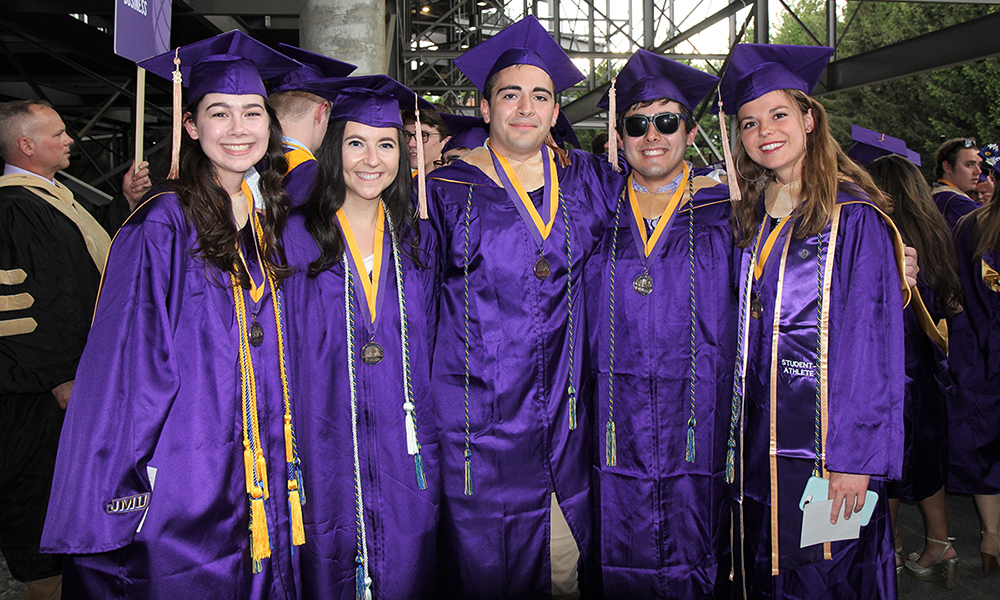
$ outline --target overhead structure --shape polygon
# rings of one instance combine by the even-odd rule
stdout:
[[[599,127],[605,118],[595,104],[608,85],[610,77],[638,47],[658,52],[716,72],[724,66],[729,50],[737,40],[767,43],[768,23],[779,12],[790,13],[815,43],[836,46],[846,31],[838,31],[838,18],[847,0],[826,0],[825,31],[809,31],[790,6],[791,0],[371,0],[371,11],[384,14],[384,70],[419,93],[470,115],[478,105],[478,93],[452,64],[455,57],[525,14],[535,14],[588,77],[562,97],[562,109],[577,127]],[[72,173],[111,194],[131,159],[135,65],[112,53],[113,2],[109,0],[33,0],[29,2],[7,2],[0,10],[0,99],[45,98],[59,110],[77,142]],[[858,55],[842,58],[835,55],[816,92],[821,94],[850,89],[1000,54],[1000,42],[995,34],[1000,14],[994,14]],[[316,5],[341,6],[342,0],[173,0],[173,47],[237,28],[268,44],[286,43],[308,47],[311,41],[300,36],[301,15],[328,14],[337,19],[337,10],[315,11]],[[169,131],[170,91],[168,82],[148,77],[145,146],[154,161]],[[963,3],[998,4],[1000,0],[963,0]],[[354,11],[360,0],[351,0]]]

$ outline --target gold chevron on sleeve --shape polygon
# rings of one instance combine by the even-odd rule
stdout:
[[[22,318],[0,321],[0,337],[4,337],[25,334],[33,332],[37,328],[37,323],[34,319],[30,318]]]
[[[0,312],[22,310],[31,307],[33,304],[33,297],[27,293],[19,293],[21,294],[9,295],[0,295]]]
[[[0,270],[0,285],[17,285],[23,283],[26,278],[26,273],[23,269],[17,268],[19,269],[5,270]]]

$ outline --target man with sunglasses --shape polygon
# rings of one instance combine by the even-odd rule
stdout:
[[[615,217],[602,234],[599,257],[587,269],[588,317],[597,390],[595,412],[599,443],[597,477],[600,519],[600,553],[605,596],[609,598],[725,598],[729,583],[727,488],[724,478],[738,307],[733,261],[738,260],[729,223],[729,192],[722,171],[692,167],[683,158],[698,129],[691,112],[714,87],[719,78],[640,49],[617,75],[615,86],[597,105],[608,109],[611,92],[617,95],[617,134],[628,166],[628,179],[618,198]]]
[[[935,152],[935,174],[939,179],[932,184],[932,191],[935,202],[953,231],[960,218],[977,208],[981,205],[971,198],[967,192],[975,189],[979,181],[981,159],[978,154],[979,148],[974,139],[955,138],[942,143]]]

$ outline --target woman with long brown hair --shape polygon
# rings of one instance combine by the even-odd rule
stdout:
[[[736,47],[720,88],[723,110],[737,111],[737,160],[731,173],[744,199],[734,203],[734,227],[739,245],[745,249],[741,279],[741,306],[731,436],[731,479],[740,483],[739,515],[744,536],[738,588],[751,598],[895,598],[895,576],[889,519],[884,497],[882,480],[898,477],[902,459],[903,300],[902,244],[894,260],[894,231],[881,210],[886,201],[867,174],[845,155],[831,136],[824,108],[808,95],[830,57],[831,48],[743,44]],[[839,526],[837,532],[813,534],[811,528]]]
[[[954,321],[953,348],[949,363],[955,382],[955,395],[949,407],[949,473],[947,489],[952,492],[973,494],[981,520],[982,538],[980,549],[983,571],[1000,572],[1000,403],[1000,266],[1000,187],[996,187],[989,203],[963,217],[955,227],[955,245],[958,261],[958,271],[965,299],[964,310]],[[985,155],[986,164],[995,172],[999,151],[992,143],[993,148]]]
[[[285,170],[280,127],[268,104],[262,79],[295,69],[299,64],[239,33],[230,32],[145,61],[142,66],[167,78],[179,63],[175,92],[179,96],[179,76],[189,85],[190,106],[184,113],[178,172],[152,190],[112,243],[92,330],[82,358],[62,436],[43,548],[68,555],[63,598],[296,598],[299,560],[292,546],[302,545],[302,471],[295,446],[280,284],[287,271],[279,241],[288,202],[279,182]],[[246,182],[246,175],[256,164],[261,178],[257,192]]]
[[[948,459],[948,419],[947,402],[952,388],[948,368],[948,325],[943,319],[949,320],[961,311],[961,286],[957,273],[957,265],[948,225],[938,210],[930,191],[919,170],[907,159],[897,155],[887,155],[866,166],[877,184],[890,200],[892,219],[906,242],[917,250],[922,266],[911,304],[905,310],[904,320],[906,365],[904,412],[905,445],[902,479],[888,485],[898,569],[902,567],[921,580],[936,581],[948,590],[953,586],[957,570],[957,554],[949,541],[945,493]],[[926,542],[921,552],[901,563],[901,540],[896,527],[900,498],[919,502],[924,521]]]

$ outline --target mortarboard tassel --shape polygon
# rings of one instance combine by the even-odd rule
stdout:
[[[182,77],[180,69],[179,48],[175,50],[174,64],[172,93],[173,107],[172,142],[171,164],[167,179],[176,179],[179,174],[179,159],[181,139],[182,119]]]
[[[606,466],[617,466],[617,454],[616,429],[614,421],[609,419],[606,429]]]
[[[415,107],[416,121],[415,125],[416,133],[416,143],[418,163],[418,215],[420,219],[427,220],[428,214],[426,188],[424,154],[422,130],[422,126],[420,118],[419,98],[415,93]]]
[[[738,175],[732,155],[729,137],[727,131],[726,121],[727,117],[724,111],[720,92],[718,101],[719,111],[719,118],[728,185],[730,192],[730,200],[737,203],[743,199],[739,189]]]
[[[615,171],[620,172],[620,167],[618,163],[618,159],[617,136],[615,124],[616,120],[616,78],[612,78],[609,93],[608,126],[608,159]]]
[[[686,454],[685,458],[687,462],[695,462],[695,435],[696,419],[692,416],[688,422],[687,437]]]

